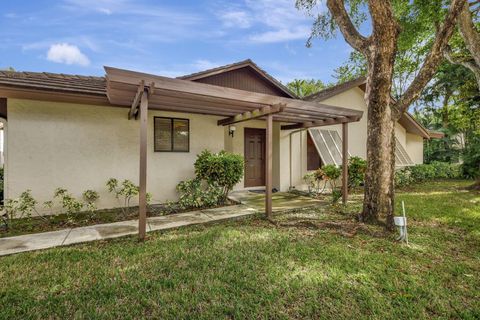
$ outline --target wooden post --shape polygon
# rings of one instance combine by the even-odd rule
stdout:
[[[146,191],[147,169],[147,138],[148,116],[148,89],[144,88],[141,99],[140,106],[140,159],[139,182],[139,240],[144,241],[146,234],[146,212],[147,206]]]
[[[343,204],[347,204],[348,194],[348,123],[342,123],[342,200]]]
[[[268,114],[266,118],[266,137],[265,170],[266,179],[265,180],[266,185],[265,186],[266,190],[265,197],[265,212],[267,218],[271,218],[272,212],[272,157],[273,153],[272,150],[272,134],[273,118],[272,114]]]

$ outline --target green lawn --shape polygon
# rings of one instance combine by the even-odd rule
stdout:
[[[331,207],[299,211],[275,217],[280,225],[276,226],[257,218],[187,228],[161,233],[153,233],[145,244],[139,244],[133,237],[22,254],[0,258],[0,319],[101,318],[107,319],[172,318],[176,319],[193,318],[215,319],[234,318],[247,319],[319,318],[346,319],[453,318],[480,319],[480,194],[459,190],[470,182],[455,181],[430,183],[399,192],[396,200],[405,200],[410,224],[409,234],[411,243],[409,247],[393,242],[394,235],[385,235],[380,227],[360,225],[351,219],[359,204],[350,206],[347,213],[336,213]]]

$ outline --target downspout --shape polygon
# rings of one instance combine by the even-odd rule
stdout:
[[[292,169],[293,171],[292,164],[292,137],[294,133],[305,131],[307,129],[303,128],[305,129],[300,129],[293,131],[289,133],[289,168],[290,166],[289,175],[289,190],[291,190],[293,188],[292,183],[292,174],[293,176]],[[300,154],[301,152],[300,157],[301,157],[303,153],[303,146],[301,138],[301,135],[300,138],[300,149],[301,147]],[[302,170],[302,163],[300,163],[300,170]]]

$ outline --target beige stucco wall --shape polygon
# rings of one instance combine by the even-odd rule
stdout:
[[[348,108],[363,111],[364,114],[360,121],[348,124],[349,153],[353,156],[358,156],[364,159],[366,158],[367,125],[367,108],[364,99],[364,92],[358,88],[353,88],[322,101],[322,103],[329,105]],[[328,126],[322,127],[322,129],[331,130],[336,130],[342,138],[342,125],[336,125],[334,126]]]
[[[348,136],[349,152],[351,156],[358,156],[366,160],[367,125],[368,121],[367,108],[364,98],[364,92],[360,88],[356,87],[321,101],[325,104],[359,110],[364,112],[363,116],[360,121],[348,124]],[[301,188],[305,187],[302,177],[307,173],[307,162],[306,139],[308,132],[304,131],[303,132],[294,134],[292,149],[292,185]],[[423,163],[423,138],[419,136],[407,133],[405,128],[398,123],[395,124],[395,135],[415,163]],[[320,127],[323,129],[330,130],[335,130],[342,137],[342,125]],[[288,131],[283,134],[288,136]],[[283,178],[282,181],[288,181]],[[281,177],[285,174],[282,172]],[[301,142],[301,146],[297,145]]]
[[[398,123],[396,123],[395,126],[395,135],[397,139],[406,150],[406,135],[407,133],[405,128]],[[408,153],[408,150],[407,151]]]
[[[106,190],[105,183],[111,176],[120,180],[129,179],[138,184],[139,160],[139,121],[127,120],[127,109],[120,108],[9,99],[8,110],[7,169],[6,198],[16,197],[26,189],[31,189],[35,198],[41,202],[51,199],[55,188],[63,186],[79,198],[85,189],[94,189],[100,194],[99,207],[104,208],[118,206],[119,202]],[[220,117],[156,111],[150,110],[148,124],[148,175],[147,188],[156,203],[176,199],[175,185],[180,181],[194,176],[193,164],[198,153],[205,149],[217,152],[224,148],[224,129],[216,124]],[[190,153],[153,152],[153,116],[169,116],[190,119]]]
[[[423,149],[424,147],[423,138],[420,136],[408,133],[406,133],[406,150],[415,164],[422,164],[424,159],[423,156]]]

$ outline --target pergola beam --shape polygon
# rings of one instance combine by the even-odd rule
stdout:
[[[343,117],[338,117],[334,118],[315,121],[311,121],[300,123],[288,125],[283,125],[281,126],[281,130],[282,130],[305,129],[315,127],[325,126],[339,124],[359,121],[360,119],[361,118]]]
[[[228,118],[218,120],[217,125],[220,126],[224,126],[232,124],[260,118],[267,115],[271,115],[282,112],[284,110],[285,104],[278,104],[276,105],[268,106],[250,111],[245,112]]]
[[[141,80],[136,93],[130,109],[129,112],[128,117],[129,121],[134,115],[135,117],[138,111],[138,106],[142,97],[144,91],[145,85],[143,80]]]
[[[282,97],[230,88],[201,83],[185,80],[169,78],[155,75],[120,69],[109,67],[105,67],[107,75],[107,91],[118,84],[123,84],[138,85],[139,80],[143,79],[148,83],[155,82],[155,89],[158,90],[160,95],[169,95],[176,94],[180,96],[191,95],[197,96],[198,100],[212,100],[225,103],[248,103],[260,105],[272,105],[286,103],[288,111],[295,110],[300,113],[311,111],[315,112],[326,117],[347,116],[354,116],[361,117],[363,113],[362,111],[327,105],[320,103]],[[117,98],[109,94],[110,103],[119,104],[123,104],[123,99],[115,99]],[[169,92],[169,94],[164,93]]]

